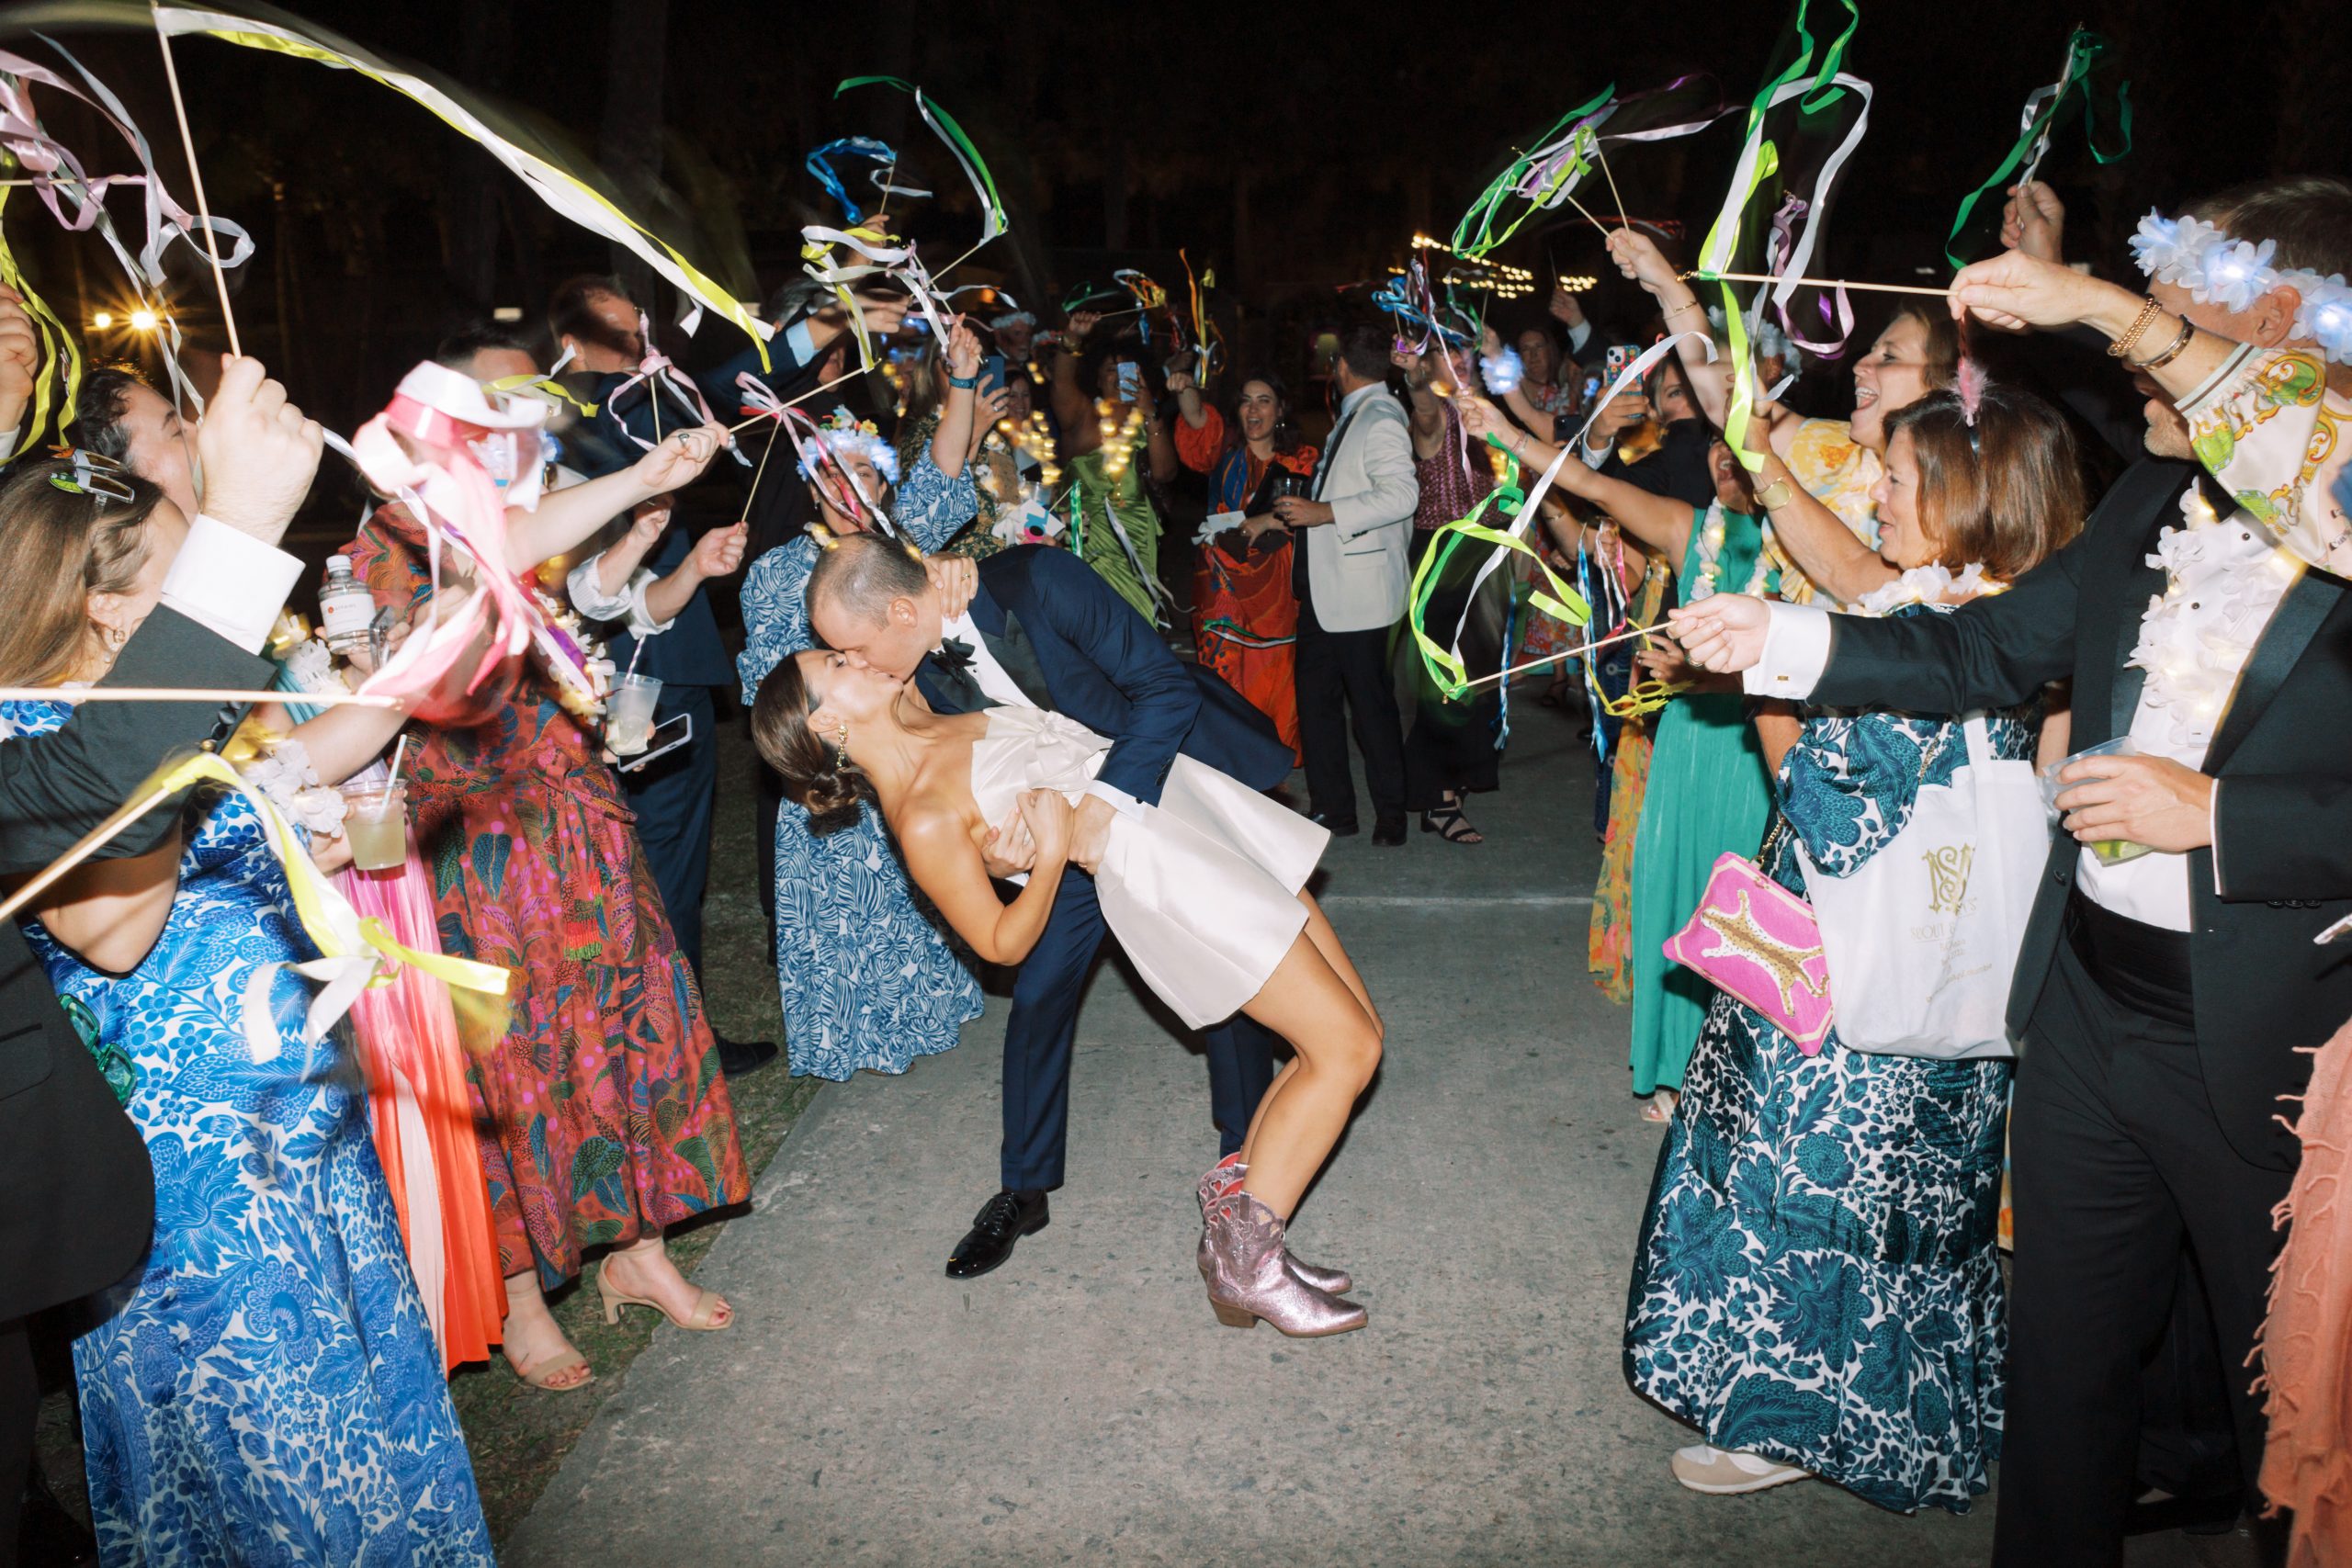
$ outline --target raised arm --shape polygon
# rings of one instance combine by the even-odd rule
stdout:
[[[1900,575],[1856,536],[1844,521],[1804,487],[1783,459],[1783,447],[1765,450],[1753,478],[1757,491],[1772,522],[1775,536],[1792,562],[1814,583],[1841,604],[1851,604]],[[1750,426],[1750,450],[1755,451],[1754,424]]]
[[[931,446],[932,458],[944,475],[953,479],[962,475],[971,452],[977,391],[976,381],[982,355],[977,336],[959,320],[951,329],[941,355],[949,380],[942,400],[940,419]]]
[[[2019,705],[2073,670],[2083,553],[2098,536],[2093,529],[2026,574],[2007,592],[1976,598],[1951,614],[1874,619],[1722,593],[1671,612],[1672,634],[1702,668],[1720,672],[1742,672],[1750,695],[1804,701],[1828,707],[1881,707],[1940,716]]]
[[[724,428],[717,425],[673,433],[628,468],[543,495],[534,512],[511,507],[507,513],[507,568],[518,574],[530,572],[546,559],[565,553],[595,533],[610,520],[654,496],[682,488],[707,468],[725,439]]]
[[[1648,236],[1627,226],[1609,234],[1606,247],[1624,276],[1637,282],[1659,304],[1668,333],[1701,334],[1679,337],[1677,351],[1690,386],[1708,421],[1719,430],[1724,426],[1730,401],[1730,385],[1723,365],[1712,358],[1712,324],[1696,296]],[[1758,398],[1753,417],[1766,424],[1772,451],[1784,456],[1803,417],[1781,406]],[[1735,367],[1735,373],[1753,375],[1752,367]]]
[[[1679,575],[1694,523],[1691,507],[1682,502],[1657,495],[1589,468],[1572,458],[1559,464],[1555,486],[1601,510],[1654,553],[1662,556]],[[1545,471],[1559,455],[1559,447],[1539,441],[1509,424],[1490,402],[1466,395],[1458,400],[1465,429],[1476,439],[1493,435],[1511,456],[1534,473]]]

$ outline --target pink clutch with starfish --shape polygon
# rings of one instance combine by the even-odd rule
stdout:
[[[1693,970],[1772,1021],[1806,1056],[1817,1054],[1834,1021],[1826,964],[1819,927],[1809,903],[1767,877],[1756,862],[1728,851],[1716,860],[1702,898],[1689,923],[1663,945],[1667,957]]]

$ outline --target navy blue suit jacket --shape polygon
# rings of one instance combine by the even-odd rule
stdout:
[[[1040,545],[1005,550],[978,563],[979,585],[969,613],[984,637],[1003,637],[1008,614],[1018,619],[1050,697],[1052,709],[1114,740],[1099,779],[1147,804],[1157,805],[1174,758],[1181,752],[1261,791],[1278,786],[1290,773],[1294,757],[1269,720],[1213,671],[1180,662],[1152,627],[1090,567],[1067,552]],[[918,684],[936,710],[958,711],[941,688],[935,660],[927,659],[917,673]]]

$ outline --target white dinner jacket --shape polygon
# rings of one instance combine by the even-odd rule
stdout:
[[[1310,599],[1316,620],[1323,629],[1338,633],[1391,626],[1403,615],[1408,603],[1409,540],[1419,495],[1407,412],[1383,383],[1358,388],[1342,401],[1334,432],[1340,443],[1325,462],[1315,497],[1332,507],[1333,522],[1303,530],[1307,556]]]

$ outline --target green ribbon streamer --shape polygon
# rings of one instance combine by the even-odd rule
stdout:
[[[1410,587],[1407,622],[1428,675],[1446,701],[1459,699],[1471,684],[1464,662],[1430,636],[1426,626],[1429,602],[1442,579],[1444,568],[1465,539],[1516,551],[1534,560],[1551,592],[1531,589],[1528,603],[1570,626],[1587,626],[1592,615],[1589,604],[1554,571],[1539,552],[1513,532],[1498,529],[1480,521],[1492,509],[1516,521],[1525,502],[1525,492],[1515,480],[1524,470],[1513,458],[1514,478],[1484,496],[1466,517],[1441,525],[1424,553]],[[1490,436],[1487,444],[1504,449]]]
[[[1957,269],[1969,262],[1959,251],[1959,238],[1980,200],[1995,189],[2005,189],[2012,174],[2029,159],[2036,143],[2054,130],[2059,116],[2070,98],[2079,93],[2084,113],[2086,139],[2096,161],[2102,165],[2117,161],[2131,152],[2132,114],[2128,80],[2118,85],[2117,117],[2123,145],[2112,152],[2100,149],[2095,126],[2096,100],[2087,78],[2113,45],[2103,37],[2079,27],[2070,39],[2066,71],[2058,87],[1992,175],[1962,199],[1948,236],[1945,253],[1948,262]]]
[[[1563,186],[1590,171],[1589,152],[1593,144],[1589,137],[1582,148],[1577,149],[1538,197],[1529,197],[1527,206],[1498,235],[1492,231],[1496,219],[1535,159],[1532,153],[1518,152],[1510,165],[1490,183],[1456,226],[1451,248],[1469,259],[1481,259],[1506,242]],[[1587,102],[1569,110],[1535,140],[1538,148],[1548,144],[1565,130],[1609,102],[1614,94],[1613,82]]]
[[[1006,228],[1005,209],[993,177],[977,147],[950,113],[913,84],[892,75],[869,75],[846,78],[837,85],[834,96],[863,85],[878,85],[904,91],[915,98],[919,111],[949,145],[965,168],[967,177],[984,203],[984,234],[992,238]]]
[[[1814,68],[1815,40],[1806,23],[1809,0],[1799,0],[1794,28],[1800,45],[1791,63],[1764,85],[1753,100],[1741,160],[1748,163],[1750,148],[1754,153],[1746,187],[1732,190],[1702,247],[1699,275],[1702,280],[1734,268],[1746,208],[1762,184],[1779,172],[1777,148],[1762,137],[1765,116],[1778,92],[1812,72],[1812,85],[1795,100],[1801,112],[1810,114],[1828,107],[1845,93],[1833,84],[1860,20],[1855,0],[1841,0],[1849,18]],[[1738,367],[1724,427],[1726,445],[1751,473],[1761,468],[1762,456],[1748,451],[1746,439],[1754,404],[1748,338],[1741,305],[1732,283],[1713,278],[1722,293],[1732,363]]]

